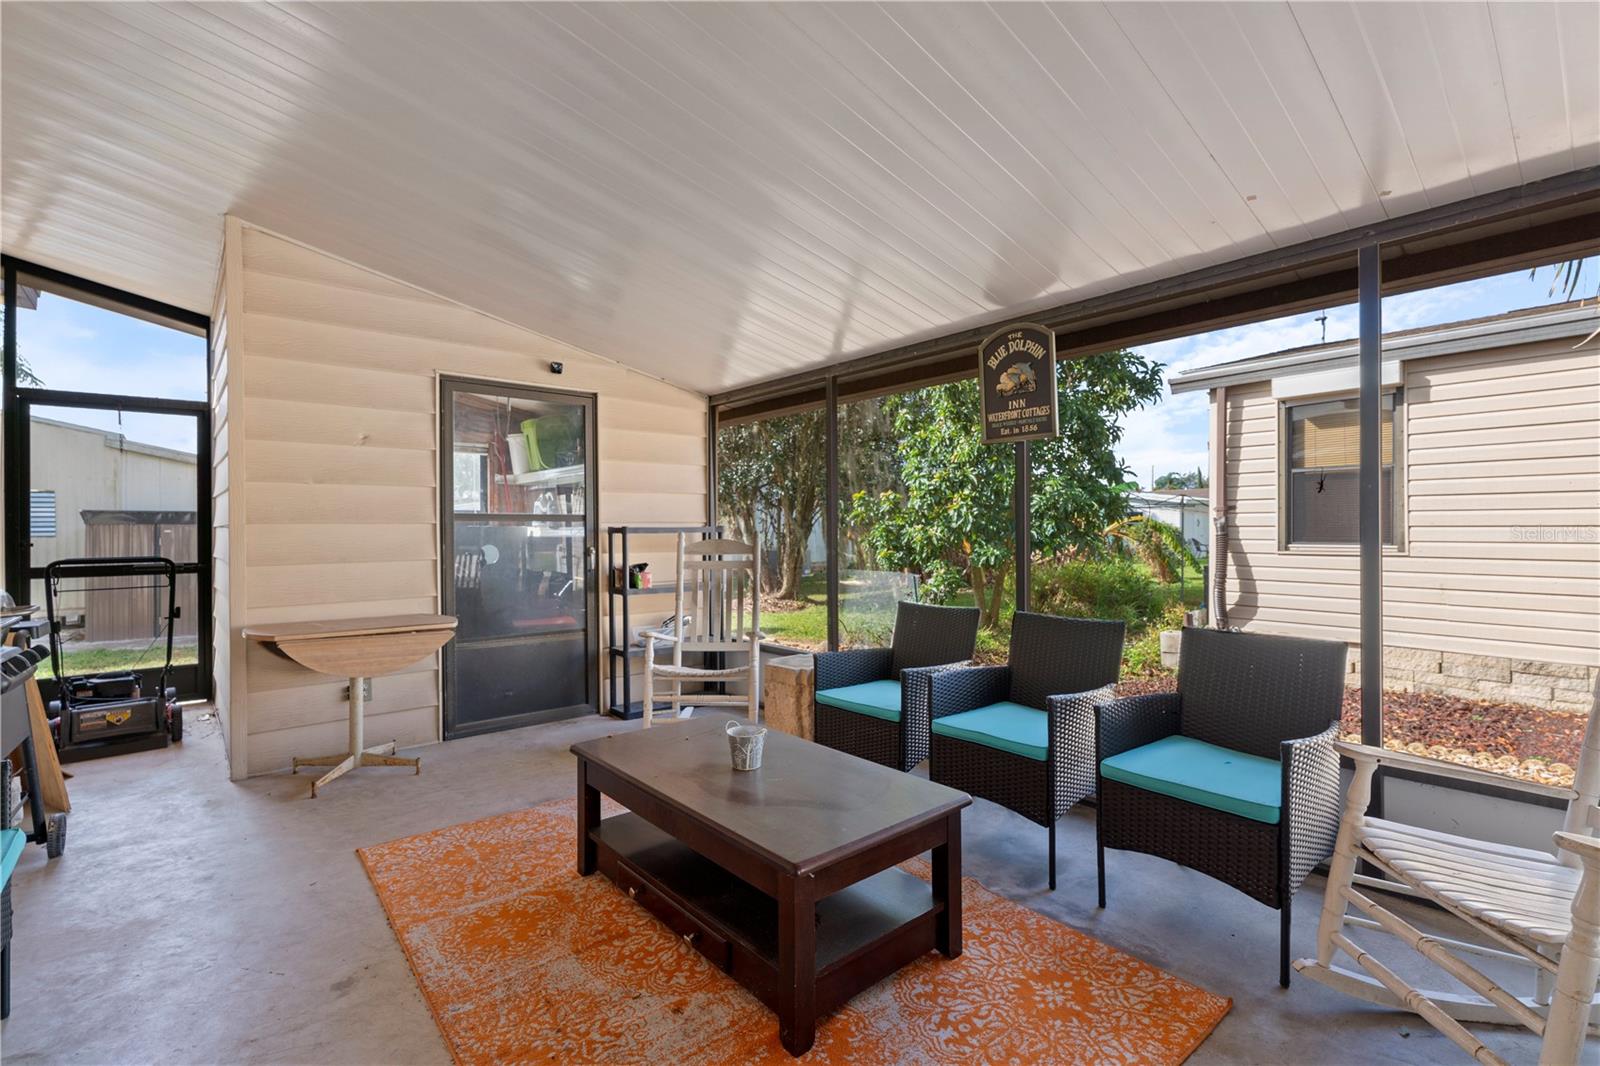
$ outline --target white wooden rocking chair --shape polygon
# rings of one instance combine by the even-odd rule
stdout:
[[[1374,770],[1381,764],[1452,779],[1502,785],[1504,780],[1488,772],[1402,753],[1340,742],[1336,747],[1356,763],[1330,870],[1315,959],[1297,960],[1296,969],[1314,980],[1368,1001],[1417,1013],[1480,1062],[1497,1064],[1503,1061],[1460,1023],[1520,1024],[1542,1036],[1540,1066],[1570,1066],[1581,1057],[1600,970],[1600,819],[1600,685],[1598,680],[1573,789],[1553,790],[1569,802],[1562,830],[1554,834],[1555,852],[1551,854],[1431,831],[1365,815]],[[1386,931],[1471,989],[1477,996],[1417,990],[1345,935],[1346,925]],[[1466,923],[1489,946],[1425,935],[1361,889],[1377,886],[1431,901]],[[1463,953],[1508,960],[1534,967],[1534,996],[1516,996],[1461,958]],[[1357,860],[1364,860],[1388,874],[1389,881],[1356,873]],[[1349,955],[1365,973],[1332,965],[1337,950]]]
[[[749,544],[725,539],[707,539],[690,543],[684,533],[677,534],[677,581],[672,630],[644,630],[644,665],[643,726],[648,729],[653,723],[658,686],[665,686],[661,698],[670,704],[672,720],[677,720],[682,706],[746,706],[749,720],[758,718],[760,695],[759,562],[757,550]],[[734,667],[683,665],[684,652],[739,656],[745,660]],[[684,685],[704,686],[735,681],[745,683],[747,693],[699,691],[685,694]],[[671,643],[672,663],[656,663],[657,643]],[[747,628],[746,597],[749,610]]]

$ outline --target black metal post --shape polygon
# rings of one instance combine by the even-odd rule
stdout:
[[[3,493],[5,520],[3,538],[6,587],[17,603],[29,603],[28,510],[27,506],[28,456],[28,438],[26,420],[20,417],[17,390],[18,355],[17,350],[17,312],[18,282],[15,264],[7,262],[3,269],[4,326],[3,337],[4,486]]]
[[[838,532],[840,516],[838,446],[838,387],[837,378],[830,376],[826,382],[825,417],[825,505],[824,509],[826,565],[827,640],[829,650],[838,650],[840,643],[839,635],[840,547]]]
[[[706,433],[707,449],[706,498],[706,526],[711,527],[718,525],[718,467],[717,463],[718,409],[716,405],[708,405]]]
[[[622,610],[622,633],[625,650],[622,663],[623,695],[621,706],[621,717],[626,719],[632,712],[631,687],[631,665],[627,659],[626,649],[631,648],[632,638],[629,593],[628,566],[631,562],[628,541],[628,526],[621,527],[621,550],[623,565],[621,600]],[[680,634],[681,619],[673,618],[674,634]],[[616,562],[615,557],[607,562],[612,568],[614,578]],[[646,693],[644,698],[653,700],[653,693]],[[650,654],[647,643],[645,654]],[[754,593],[759,596],[759,589]]]
[[[1016,589],[1016,610],[1029,611],[1031,606],[1031,464],[1028,440],[1016,442],[1016,463],[1014,485],[1014,517]]]
[[[1382,500],[1382,373],[1381,261],[1379,244],[1363,245],[1358,254],[1359,314],[1359,446],[1360,638],[1361,734],[1364,745],[1383,746]],[[1374,779],[1370,811],[1375,816],[1382,816],[1382,779]]]

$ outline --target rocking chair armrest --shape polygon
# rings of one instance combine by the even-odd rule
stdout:
[[[831,652],[819,652],[814,655],[815,690],[819,692],[874,681],[889,679],[892,665],[892,648],[865,648]]]
[[[1502,774],[1432,758],[1337,740],[1334,745],[1336,752],[1353,760],[1358,773],[1379,766],[1387,766],[1421,774],[1504,788],[1509,786],[1566,801],[1576,798],[1577,794],[1573,789],[1539,784],[1509,778]]]
[[[1571,853],[1584,862],[1585,866],[1595,865],[1600,868],[1600,839],[1565,831],[1557,831],[1553,836],[1558,847]]]
[[[1154,742],[1177,733],[1181,719],[1181,698],[1176,692],[1162,692],[1115,699],[1096,707],[1096,739],[1095,762],[1097,769],[1101,760]]]
[[[1011,671],[1010,666],[981,666],[939,670],[928,674],[930,704],[929,708],[930,720],[982,707],[1005,700],[1010,695]]]

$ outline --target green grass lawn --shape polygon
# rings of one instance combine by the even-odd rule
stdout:
[[[895,598],[885,591],[885,586],[842,577],[840,611],[841,641],[846,647],[886,646],[890,640],[896,613]],[[801,584],[805,605],[797,609],[772,609],[770,600],[764,600],[761,627],[770,642],[807,650],[822,650],[827,645],[826,577],[822,573],[803,577]],[[985,631],[979,634],[979,651],[997,651],[1003,656],[1006,637]],[[969,590],[957,594],[949,603],[956,606],[971,606],[975,603]]]
[[[65,646],[63,655],[65,672],[69,676],[75,676],[122,671],[159,669],[165,658],[164,642],[153,647],[142,644],[134,646]],[[197,643],[174,643],[173,666],[197,663]],[[51,661],[47,658],[38,664],[36,676],[41,680],[55,677]]]
[[[1186,570],[1182,575],[1181,587],[1182,593],[1182,602],[1189,607],[1197,607],[1204,601],[1204,570]],[[1181,586],[1178,582],[1169,587],[1175,590]],[[1200,563],[1204,564],[1206,560],[1202,559]]]
[[[822,573],[802,577],[801,591],[806,603],[797,609],[788,609],[787,602],[779,609],[771,609],[772,600],[764,600],[761,627],[769,641],[807,650],[821,650],[827,645],[826,577]],[[881,632],[885,642],[893,623],[893,607],[881,605],[880,596],[866,590],[861,583],[841,579],[840,619],[843,635],[848,642],[864,646],[878,642],[870,638]]]
[[[800,588],[806,604],[796,609],[772,609],[770,601],[764,601],[761,624],[768,641],[804,650],[824,650],[827,643],[826,577],[820,573],[803,577]],[[841,579],[840,635],[844,646],[887,646],[893,626],[895,608],[882,587]],[[1129,634],[1129,645],[1137,672],[1148,672],[1151,659],[1159,660],[1154,638],[1158,629],[1181,626],[1181,608],[1148,630]],[[983,661],[1003,661],[1008,651],[1009,611],[1000,628],[979,631],[976,656]],[[1188,608],[1198,606],[1203,600],[1203,572],[1191,570],[1184,573],[1182,582],[1168,586],[1176,601],[1181,586],[1181,603]],[[952,605],[973,606],[972,592],[964,591],[951,600]]]

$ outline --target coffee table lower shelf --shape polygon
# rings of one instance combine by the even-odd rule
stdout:
[[[600,871],[707,958],[777,1011],[779,982],[778,902],[634,814],[624,814],[602,820],[591,832]],[[836,1009],[857,993],[936,948],[936,921],[945,904],[934,900],[929,882],[892,866],[816,902],[815,1008],[819,1015]]]

